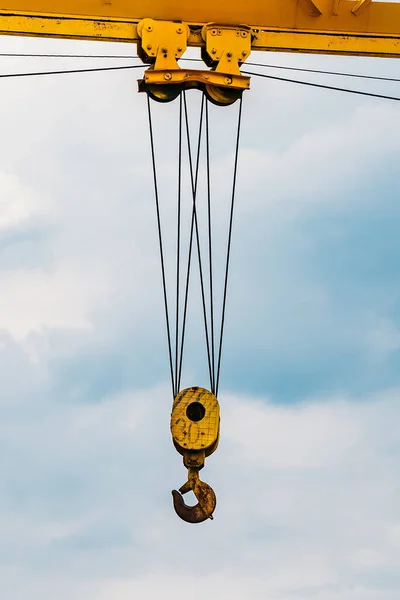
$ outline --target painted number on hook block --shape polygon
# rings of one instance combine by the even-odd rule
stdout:
[[[218,401],[214,394],[203,388],[193,387],[182,391],[175,397],[171,418],[171,431],[174,442],[184,450],[206,450],[216,444],[219,436],[220,410]]]

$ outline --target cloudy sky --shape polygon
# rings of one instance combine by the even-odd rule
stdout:
[[[224,358],[220,391],[222,417],[220,449],[208,460],[203,478],[213,486],[219,499],[214,521],[193,527],[179,520],[173,511],[170,491],[185,482],[185,470],[171,443],[169,429],[171,403],[145,98],[137,93],[138,70],[110,73],[2,80],[0,99],[0,452],[0,591],[3,600],[139,600],[202,598],[240,600],[396,600],[400,589],[400,276],[400,173],[400,107],[398,103],[255,79],[245,99]],[[216,250],[224,248],[235,107],[211,110]],[[172,258],[174,186],[176,182],[177,104],[155,107],[155,125],[168,258]],[[399,64],[393,60],[258,55],[257,61],[400,77]],[[2,38],[0,52],[125,53],[125,46]],[[194,287],[183,385],[208,385],[199,326],[198,293]],[[94,66],[92,61],[1,59],[1,72]],[[341,85],[400,96],[399,84],[339,80]],[[190,107],[195,112],[199,94],[190,92]]]

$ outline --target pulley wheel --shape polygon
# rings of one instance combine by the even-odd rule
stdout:
[[[156,101],[163,103],[170,102],[174,100],[179,96],[182,91],[182,85],[178,84],[159,85],[153,84],[145,85],[145,89],[150,98]]]
[[[205,93],[208,99],[214,104],[219,106],[223,106],[230,105],[237,101],[242,96],[243,90],[239,89],[228,88],[222,87],[206,84],[205,89]]]

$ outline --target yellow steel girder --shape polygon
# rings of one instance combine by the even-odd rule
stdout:
[[[204,0],[197,2],[190,0],[154,0],[150,2],[142,0],[0,0],[0,34],[132,42],[140,41],[136,25],[144,18],[168,21],[181,21],[188,25],[190,30],[188,46],[206,46],[199,27],[211,23],[218,23],[222,25],[245,25],[251,27],[252,39],[252,50],[266,50],[378,56],[400,56],[400,2],[376,2],[368,0],[223,0]]]

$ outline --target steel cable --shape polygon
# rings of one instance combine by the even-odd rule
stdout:
[[[207,99],[205,109],[206,131],[206,160],[207,182],[207,201],[208,223],[208,242],[209,264],[209,277],[210,299],[210,327],[211,349],[212,378],[211,381],[211,391],[215,394],[215,343],[214,320],[214,304],[213,281],[212,241],[212,229],[211,206],[211,189],[210,166],[210,149],[209,126],[209,118],[208,101]]]
[[[204,96],[203,98],[201,107],[197,147],[196,170],[195,168],[194,188],[192,187],[193,202],[190,231],[188,256],[184,304],[181,339],[180,350],[177,389],[179,390],[181,381],[183,360],[184,347],[186,328],[188,302],[192,254],[195,218],[196,214],[196,202],[200,154],[201,142],[203,123],[204,101]],[[193,172],[192,163],[191,165],[192,158],[191,151],[189,154],[189,160],[191,173]],[[184,107],[185,105],[185,92],[182,92],[184,96]],[[188,131],[188,121],[186,121],[187,133]],[[188,145],[190,149],[190,140],[188,137]],[[187,119],[187,110],[186,112],[185,119]]]
[[[379,81],[396,82],[400,82],[399,78],[358,74],[336,71],[329,71],[317,69],[294,67],[283,65],[265,64],[245,61],[247,66],[253,66],[265,68],[277,69],[309,73],[366,79]],[[138,60],[139,56],[127,55],[104,55],[64,54],[43,54],[21,53],[0,53],[0,57],[17,58],[48,58],[71,59],[103,59],[126,60]],[[202,59],[190,58],[182,58],[179,60],[190,62],[203,62]],[[140,64],[139,67],[144,65]]]
[[[178,364],[179,328],[180,287],[180,258],[181,236],[181,213],[182,179],[182,126],[183,114],[182,93],[179,100],[179,131],[178,164],[178,197],[177,220],[177,245],[176,268],[176,298],[175,347],[175,385],[174,396],[178,394]]]
[[[165,266],[163,246],[161,221],[160,212],[158,186],[155,152],[152,120],[151,111],[151,101],[149,96],[147,96],[148,114],[149,127],[153,174],[155,197],[157,220],[159,245],[162,276],[164,303],[166,322],[167,334],[171,379],[172,388],[173,394],[175,394],[176,384],[175,385],[174,375],[172,351],[170,326],[168,304],[166,281]]]
[[[238,162],[239,149],[242,114],[243,97],[241,95],[239,106],[238,124],[237,129],[235,153],[233,179],[232,187],[231,204],[229,226],[228,240],[226,261],[224,287],[223,297],[222,312],[220,335],[218,354],[218,361],[216,381],[215,391],[215,395],[218,395],[220,375],[222,352],[224,330],[226,310],[226,304],[228,280],[230,260],[231,247],[233,223],[234,209],[235,203]]]
[[[184,94],[184,104],[186,127],[188,147],[191,185],[192,189],[193,203],[192,211],[193,211],[194,224],[198,259],[200,283],[205,333],[208,364],[210,380],[211,387],[213,380],[212,371],[211,356],[206,305],[205,294],[205,290],[203,272],[199,231],[198,218],[196,204],[197,185],[195,189],[195,186],[191,154],[190,139],[189,124],[186,98],[186,94]],[[202,99],[201,112],[202,116],[201,127],[203,123],[204,107],[207,102],[204,94]],[[197,171],[199,165],[201,136],[199,136],[199,143],[197,161]]]
[[[303,81],[295,80],[286,78],[248,71],[242,71],[243,74],[265,78],[273,80],[281,81],[313,87],[330,90],[337,91],[359,95],[389,100],[400,101],[400,97],[397,97],[369,92],[357,90],[353,90],[346,88],[341,88],[336,86],[332,86]]]

